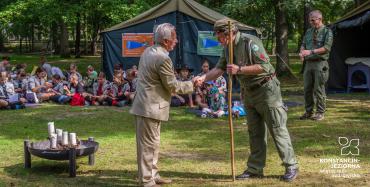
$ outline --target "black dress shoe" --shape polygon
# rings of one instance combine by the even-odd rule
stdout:
[[[244,171],[243,173],[237,176],[236,175],[236,180],[246,180],[252,178],[261,178],[264,176],[260,174],[255,174],[248,171]]]
[[[282,177],[282,180],[286,182],[290,182],[294,180],[298,175],[298,168],[292,169],[287,168],[285,173]]]

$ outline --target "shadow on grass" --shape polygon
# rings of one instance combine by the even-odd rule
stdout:
[[[22,164],[18,164],[10,166],[4,168],[4,173],[8,174],[10,177],[19,179],[25,182],[30,182],[34,181],[43,182],[50,182],[50,178],[53,178],[53,184],[56,185],[78,186],[82,184],[89,186],[137,186],[137,171],[123,170],[91,170],[79,171],[79,167],[77,167],[77,174],[76,178],[70,178],[68,172],[68,162],[58,162],[50,163],[52,162],[45,163],[42,161],[37,162],[32,162],[33,166],[29,169],[25,169]],[[211,174],[201,173],[182,172],[172,171],[161,171],[160,174],[166,178],[170,178],[173,179],[174,183],[181,183],[196,182],[201,183],[213,181],[216,182],[230,182],[230,176],[228,175]],[[268,178],[276,178],[280,176],[268,176]]]

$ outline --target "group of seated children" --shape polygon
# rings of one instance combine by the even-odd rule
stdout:
[[[97,73],[91,65],[87,66],[86,76],[84,77],[79,73],[76,64],[71,64],[69,70],[64,73],[57,67],[54,67],[47,63],[46,58],[42,56],[40,59],[40,67],[38,67],[32,76],[28,75],[25,70],[26,65],[22,64],[18,65],[11,72],[11,68],[8,57],[3,58],[3,60],[0,64],[0,108],[6,108],[15,107],[15,104],[22,105],[27,102],[32,103],[39,103],[47,101],[51,101],[62,104],[69,104],[73,106],[98,105],[118,106],[121,107],[131,103],[134,97],[137,79],[137,67],[135,66],[125,71],[119,64],[114,65],[114,74],[112,82],[108,81],[103,72]],[[201,113],[201,117],[220,117],[225,115],[225,110],[226,102],[225,97],[227,92],[226,81],[224,77],[220,76],[216,80],[206,82],[201,86],[196,88],[195,93],[191,94],[172,94],[171,106],[188,106],[193,108],[197,105]],[[176,69],[176,76],[179,81],[187,81],[193,78],[191,69],[184,64]],[[202,64],[202,71],[198,76],[208,73],[210,64],[206,59]]]
[[[97,73],[91,65],[87,67],[86,77],[83,77],[77,70],[77,64],[71,64],[69,71],[64,73],[58,67],[53,67],[47,63],[45,57],[41,57],[40,61],[40,65],[32,75],[27,74],[25,70],[26,64],[18,65],[12,69],[9,63],[7,56],[0,64],[0,109],[7,108],[12,108],[19,105],[23,107],[25,103],[39,103],[47,101],[51,101],[62,104],[69,103],[74,106],[95,105],[124,106],[132,102],[136,88],[137,67],[123,71],[122,67],[118,65],[115,66],[115,70],[113,78],[113,82],[109,82],[103,72]]]

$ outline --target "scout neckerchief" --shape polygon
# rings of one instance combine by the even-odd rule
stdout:
[[[98,96],[103,95],[103,84],[105,83],[100,83],[99,81],[98,86],[97,94]]]
[[[123,85],[125,84],[122,84],[118,85],[118,93],[117,94],[121,93],[122,91]]]

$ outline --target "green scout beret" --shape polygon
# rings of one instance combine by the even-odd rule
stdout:
[[[228,30],[228,23],[230,20],[231,24],[231,30],[235,30],[236,28],[236,21],[233,20],[228,18],[224,18],[224,19],[217,20],[214,24],[214,31],[219,31],[223,32]]]

